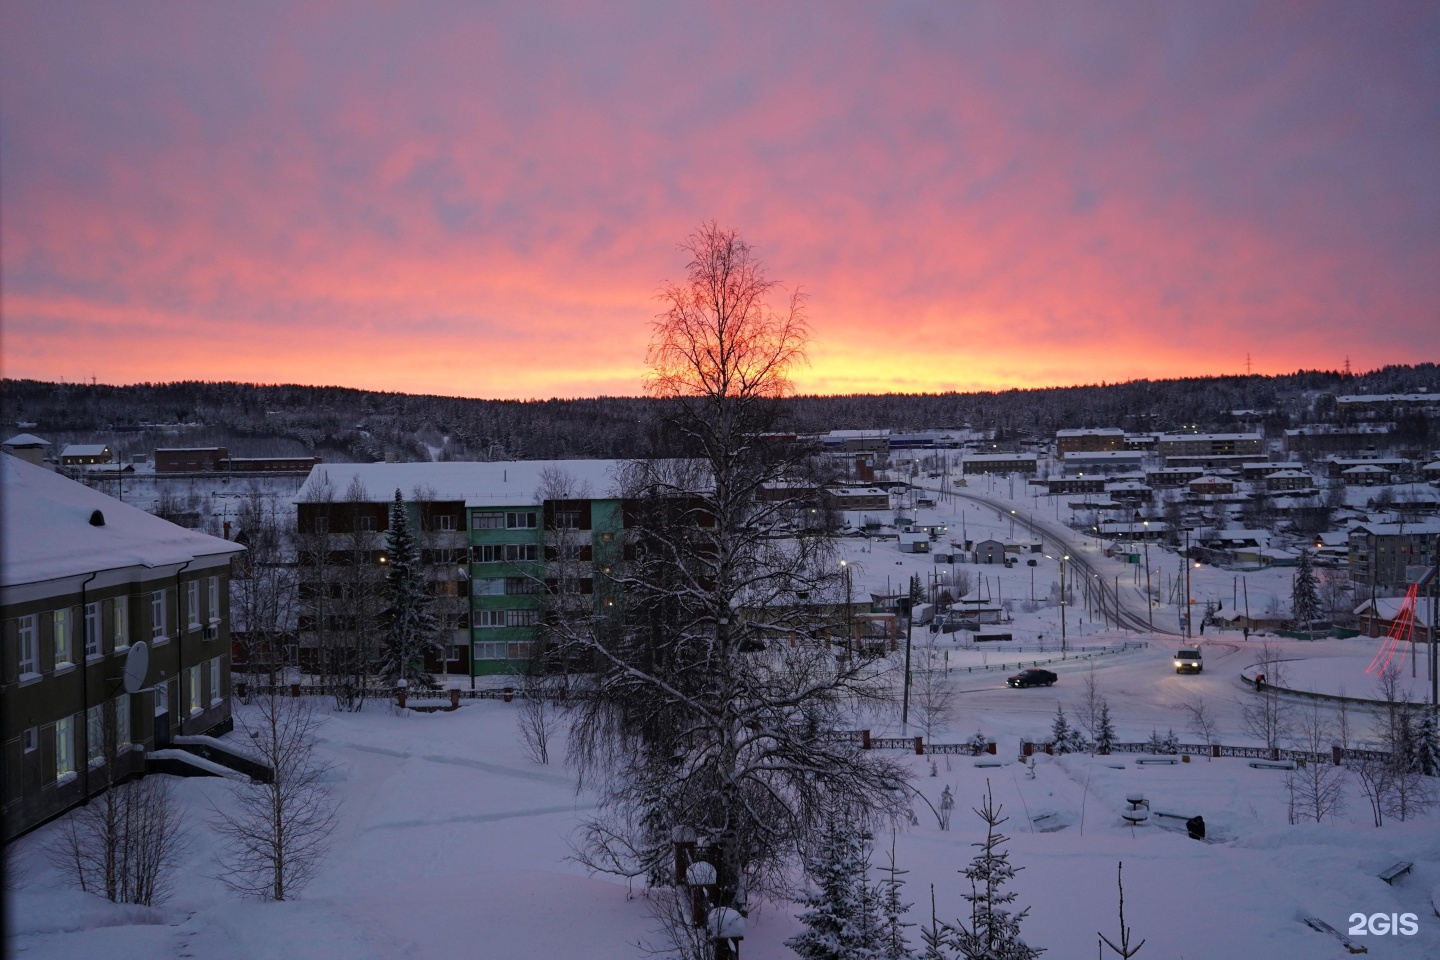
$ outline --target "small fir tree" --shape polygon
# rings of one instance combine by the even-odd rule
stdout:
[[[1028,946],[1020,937],[1020,925],[1028,913],[1028,908],[1015,913],[1008,907],[1019,896],[1015,891],[1001,892],[1020,869],[1010,864],[1008,854],[1001,846],[1009,840],[997,829],[1009,820],[1001,815],[1002,807],[996,805],[987,778],[987,792],[980,808],[973,810],[988,826],[985,841],[972,844],[982,849],[963,872],[971,884],[971,892],[963,896],[971,905],[970,923],[957,922],[954,926],[946,925],[947,942],[965,960],[1035,960],[1043,950]]]
[[[1109,755],[1114,749],[1116,737],[1107,702],[1102,700],[1095,743],[1096,751],[1102,755]]]
[[[905,930],[915,924],[903,921],[903,917],[910,909],[910,905],[904,902],[902,894],[903,877],[907,872],[898,868],[896,863],[894,837],[892,833],[892,845],[888,864],[883,871],[885,875],[879,883],[878,894],[880,917],[880,940],[876,960],[914,960],[914,955],[910,948]]]
[[[401,680],[428,687],[436,683],[424,667],[424,653],[433,646],[438,624],[430,608],[431,602],[416,540],[411,530],[408,514],[401,492],[397,489],[390,511],[386,558],[387,573],[384,589],[386,608],[382,616],[384,635],[379,674],[386,683],[394,685]]]
[[[983,731],[977,730],[975,734],[967,741],[967,745],[972,755],[979,756],[985,753],[988,747],[988,739]]]
[[[1427,704],[1422,710],[1413,732],[1411,751],[1411,765],[1412,769],[1427,776],[1440,776],[1440,731],[1437,726],[1434,707]]]
[[[1069,752],[1071,742],[1072,732],[1062,706],[1057,704],[1056,716],[1052,724],[1051,739],[1055,752],[1061,754]]]
[[[1302,548],[1299,553],[1292,591],[1292,610],[1293,622],[1298,626],[1302,624],[1307,632],[1311,624],[1318,617],[1319,607],[1319,598],[1309,550]]]
[[[797,918],[808,929],[785,942],[803,960],[866,960],[876,956],[880,945],[882,925],[878,891],[868,881],[870,845],[871,836],[837,820],[825,829],[814,855],[806,859],[806,873],[813,884],[796,901],[806,908]]]

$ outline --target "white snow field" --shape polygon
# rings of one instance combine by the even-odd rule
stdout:
[[[156,909],[117,906],[68,888],[41,850],[54,824],[20,839],[12,854],[8,948],[27,959],[192,957],[214,960],[365,960],[369,958],[546,957],[628,958],[642,955],[635,943],[653,936],[642,890],[610,878],[590,877],[568,857],[567,839],[593,803],[564,765],[563,748],[550,766],[526,760],[516,737],[514,704],[474,700],[455,712],[397,715],[392,706],[372,702],[361,714],[329,714],[318,753],[334,765],[333,786],[341,808],[333,851],[301,899],[279,904],[234,900],[212,876],[215,839],[205,822],[212,804],[224,804],[232,783],[216,777],[173,781],[190,817],[191,844],[171,901]],[[948,680],[957,692],[956,719],[937,742],[959,742],[979,728],[999,743],[996,767],[977,767],[972,757],[908,757],[916,788],[934,806],[947,785],[957,799],[950,832],[941,831],[926,802],[915,800],[916,825],[901,824],[894,843],[916,919],[927,913],[931,883],[942,918],[960,916],[968,886],[960,874],[980,833],[973,813],[988,780],[1006,815],[1020,905],[1031,907],[1024,936],[1053,957],[1092,957],[1098,931],[1117,935],[1115,866],[1124,861],[1127,921],[1147,942],[1141,957],[1294,959],[1344,956],[1340,943],[1303,925],[1303,916],[1318,916],[1343,933],[1356,913],[1416,914],[1418,933],[1353,936],[1374,957],[1440,957],[1440,921],[1428,899],[1440,882],[1440,819],[1435,814],[1374,828],[1367,805],[1352,785],[1345,814],[1321,824],[1288,825],[1283,770],[1253,768],[1242,758],[1142,766],[1133,755],[1038,757],[1032,769],[1016,761],[1021,738],[1045,739],[1057,703],[1076,721],[1087,660],[1052,665],[1061,678],[1053,688],[1009,689],[1000,670],[964,672],[957,652]],[[1188,740],[1178,702],[1204,696],[1220,717],[1223,743],[1254,743],[1240,731],[1239,711],[1251,692],[1238,676],[1249,651],[1211,641],[1204,674],[1175,676],[1168,642],[1095,659],[1097,682],[1112,706],[1121,740],[1139,740],[1170,728]],[[743,945],[742,956],[759,960],[791,956],[783,941],[798,931],[792,904],[764,904]],[[1135,790],[1149,800],[1152,818],[1134,830],[1120,817]],[[1188,839],[1180,821],[1157,814],[1203,815],[1212,844]],[[877,735],[899,735],[898,715],[867,718]],[[1388,886],[1376,874],[1402,859],[1414,869]],[[1288,642],[1290,655],[1326,650],[1328,643]]]

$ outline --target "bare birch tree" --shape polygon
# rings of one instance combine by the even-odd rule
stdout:
[[[684,826],[697,830],[717,871],[718,903],[744,909],[751,892],[786,893],[799,855],[817,827],[839,816],[855,822],[891,814],[903,803],[904,772],[897,764],[838,735],[854,702],[884,693],[869,680],[870,661],[825,649],[827,630],[816,611],[841,607],[845,596],[833,541],[823,527],[786,538],[769,535],[794,508],[810,457],[799,445],[769,439],[779,424],[776,400],[790,390],[789,371],[804,359],[807,334],[802,295],[793,292],[772,308],[777,285],[766,278],[749,246],[734,233],[707,223],[683,245],[691,257],[685,282],[664,285],[648,358],[650,392],[670,405],[665,427],[688,456],[684,460],[637,463],[627,483],[626,566],[615,579],[623,591],[615,634],[582,628],[573,632],[599,666],[572,722],[571,757],[601,785],[601,813],[588,826],[579,855],[589,865],[663,882],[672,828]]]
[[[221,882],[240,895],[280,901],[295,898],[314,875],[328,850],[335,819],[335,808],[327,782],[330,766],[314,754],[315,738],[322,721],[311,698],[278,696],[273,693],[257,697],[250,713],[241,718],[241,728],[250,735],[261,760],[274,770],[270,781],[236,785],[228,807],[216,807],[213,825],[225,843],[219,857]]]

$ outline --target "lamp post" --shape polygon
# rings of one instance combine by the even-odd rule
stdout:
[[[853,635],[852,608],[852,584],[850,570],[847,560],[841,558],[839,562],[845,579],[845,625],[846,629],[845,644],[845,652],[847,660],[850,658]]]
[[[1193,562],[1190,553],[1190,535],[1187,529],[1185,536],[1186,603],[1184,616],[1185,626],[1185,635],[1188,640],[1192,637],[1192,627],[1191,623],[1192,615],[1191,606],[1193,602],[1191,591],[1191,569]]]

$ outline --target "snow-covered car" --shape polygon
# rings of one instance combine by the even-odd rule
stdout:
[[[1028,686],[1043,685],[1048,686],[1054,684],[1058,678],[1056,674],[1047,670],[1035,668],[1030,668],[1011,676],[1006,681],[1009,686],[1017,688]]]
[[[1184,648],[1177,652],[1173,661],[1177,674],[1188,672],[1198,673],[1203,671],[1203,661],[1201,652],[1199,648]]]

